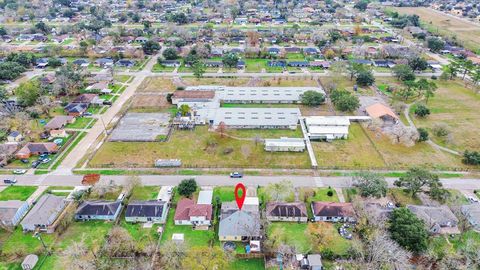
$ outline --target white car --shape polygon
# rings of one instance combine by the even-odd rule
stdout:
[[[13,169],[13,174],[25,174],[27,171],[24,169],[15,169],[14,171]]]
[[[469,196],[468,199],[470,202],[471,203],[477,203],[480,201],[478,199],[472,196]]]

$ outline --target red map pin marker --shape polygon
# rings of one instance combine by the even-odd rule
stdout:
[[[235,192],[235,197],[237,204],[238,208],[241,210],[243,206],[245,200],[246,194],[246,190],[245,186],[241,183],[238,183],[235,188],[234,194]],[[238,193],[239,189],[243,190],[242,191],[242,195],[240,197]]]

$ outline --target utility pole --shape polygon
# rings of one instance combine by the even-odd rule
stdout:
[[[40,240],[42,244],[42,245],[47,253],[48,256],[51,256],[51,252],[50,251],[47,247],[41,236],[41,233],[37,231],[33,236],[34,237]]]

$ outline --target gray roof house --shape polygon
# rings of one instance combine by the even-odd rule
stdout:
[[[218,233],[220,241],[243,241],[255,239],[259,239],[261,237],[260,228],[260,218],[258,214],[240,210],[235,212],[227,217],[223,218],[220,220]]]
[[[7,227],[12,227],[17,225],[29,209],[29,205],[26,201],[12,200],[7,201],[0,201],[0,224]]]
[[[59,217],[65,208],[70,202],[64,199],[64,197],[57,196],[50,194],[45,194],[40,198],[32,209],[25,217],[21,222],[22,227],[24,231],[33,231],[40,228],[40,231],[48,233],[54,233],[56,226],[56,222]]]
[[[462,213],[466,217],[471,225],[472,225],[473,229],[480,232],[480,204],[478,203],[472,203],[474,204],[464,205],[460,208]]]
[[[441,206],[431,206],[411,205],[407,205],[407,208],[411,210],[418,218],[423,220],[428,229],[430,233],[435,234],[445,234],[460,233],[457,226],[459,222],[457,218],[449,208],[445,205]]]
[[[228,128],[247,129],[289,129],[296,130],[301,112],[298,108],[221,108],[216,111],[216,113],[212,123],[214,128],[217,128],[222,121]]]
[[[120,214],[122,209],[122,205],[121,201],[103,201],[97,200],[99,201],[85,201],[79,206],[75,215],[75,219],[84,221],[91,220],[102,220],[113,221],[117,219]]]
[[[150,200],[148,201],[134,201],[129,203],[126,209],[125,218],[126,222],[146,222],[159,223],[163,224],[166,220],[168,212],[168,203],[164,201]]]
[[[307,222],[308,217],[307,213],[307,209],[304,203],[302,202],[285,203],[281,202],[275,202],[271,203],[267,203],[266,208],[266,216],[267,220],[272,221],[286,221],[303,222]]]

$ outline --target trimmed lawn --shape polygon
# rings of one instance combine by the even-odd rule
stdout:
[[[45,189],[44,195],[46,193],[50,193],[54,195],[61,196],[67,196],[72,192],[52,192],[55,190],[69,190],[71,191],[75,188],[72,186],[49,186],[46,191]]]
[[[96,119],[92,118],[83,117],[80,117],[76,118],[75,122],[71,124],[67,124],[66,127],[66,128],[77,129],[83,129],[87,128],[87,127],[91,121],[96,121]],[[92,107],[92,114],[98,113],[98,111],[100,108],[101,107]],[[96,109],[98,108],[98,110]],[[90,111],[90,108],[89,109]]]
[[[152,72],[171,72],[175,70],[175,67],[169,67],[161,65],[157,63],[152,67]]]
[[[37,187],[33,186],[9,186],[1,192],[0,193],[0,201],[15,200],[19,200],[24,201],[26,200],[36,191]]]
[[[236,259],[228,265],[228,270],[246,270],[244,269],[253,270],[263,270],[265,269],[264,260],[262,259]]]
[[[272,222],[269,226],[267,230],[267,238],[271,236],[275,231],[275,235],[278,236],[287,244],[295,247],[298,252],[304,253],[308,253],[312,249],[311,245],[312,245],[308,235],[306,234],[307,228],[307,223],[285,222]]]
[[[33,236],[33,232],[23,233],[21,226],[18,226],[13,232],[5,241],[2,246],[2,257],[7,258],[12,258],[22,257],[32,253],[38,254],[43,253],[44,249],[41,243],[38,239]],[[45,243],[48,247],[51,247],[55,239],[56,235],[54,234],[42,234],[42,238]]]
[[[308,203],[310,203],[314,201],[335,202],[339,202],[339,200],[336,192],[335,189],[323,188],[318,188],[315,190],[315,194],[314,196],[309,198],[307,202]],[[334,192],[332,196],[328,196],[328,194],[326,194],[330,191]]]
[[[211,230],[206,231],[198,230],[192,230],[192,226],[187,225],[179,226],[174,225],[174,209],[170,209],[167,221],[165,225],[165,230],[162,236],[161,240],[162,242],[166,241],[171,240],[174,233],[183,233],[184,235],[185,243],[190,246],[208,246],[213,239],[214,241],[214,232]]]
[[[328,168],[382,168],[386,166],[380,155],[365,133],[360,125],[356,123],[352,123],[350,126],[348,139],[344,140],[335,140],[332,142],[312,142],[312,144],[319,167]]]
[[[245,68],[245,72],[250,73],[257,73],[262,71],[262,70],[267,68],[267,62],[270,60],[264,59],[245,59],[245,63],[246,67]]]
[[[132,76],[126,75],[115,75],[114,78],[117,82],[124,83],[125,83],[130,80]]]
[[[231,138],[226,136],[222,137],[218,133],[208,131],[206,126],[197,126],[194,131],[174,130],[168,142],[105,142],[90,162],[89,167],[153,167],[155,160],[160,158],[173,159],[181,159],[184,167],[252,167],[275,168],[310,168],[310,162],[307,153],[295,153],[265,152],[262,143],[256,143],[252,140]],[[262,137],[272,136],[271,131],[260,130],[250,131],[232,131],[226,133],[247,136],[256,134]],[[276,137],[294,135],[296,131],[274,131]]]
[[[132,193],[130,200],[156,200],[157,197],[160,189],[160,186],[141,186],[135,188]]]
[[[421,200],[417,197],[413,197],[402,189],[398,188],[390,188],[387,195],[391,196],[395,201],[395,202],[401,206],[406,206],[407,204],[418,205],[422,205]]]
[[[221,202],[228,202],[235,201],[235,196],[234,191],[235,187],[231,186],[226,186],[228,187],[215,187],[213,191],[213,202],[215,202],[215,198],[218,196],[219,197]]]

